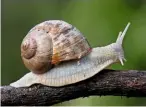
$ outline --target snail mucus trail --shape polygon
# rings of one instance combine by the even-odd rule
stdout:
[[[80,59],[80,64],[78,64],[78,60],[70,60],[64,61],[62,64],[61,62],[56,66],[53,68],[48,70],[48,71],[41,74],[37,74],[33,72],[30,72],[25,75],[21,78],[15,82],[11,83],[10,85],[14,87],[27,87],[33,85],[31,84],[39,83],[44,85],[57,87],[64,86],[70,84],[76,83],[80,81],[82,81],[89,78],[93,76],[105,68],[114,63],[119,62],[122,64],[120,65],[124,65],[123,59],[125,62],[126,60],[124,57],[124,52],[122,47],[122,43],[125,35],[130,25],[130,23],[129,22],[123,32],[120,32],[116,41],[116,42],[106,46],[100,47],[92,48],[92,51],[86,51],[85,53],[89,52],[87,53],[89,54],[84,54]],[[84,46],[90,50],[90,46],[85,43],[87,42],[84,42],[86,46]],[[79,30],[76,29],[74,32]],[[60,21],[63,23],[64,23],[64,21]],[[74,47],[71,48],[71,49],[72,50]]]

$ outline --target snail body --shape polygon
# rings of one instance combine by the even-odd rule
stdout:
[[[38,83],[49,86],[53,86],[57,87],[75,83],[89,78],[93,76],[105,68],[112,64],[117,62],[121,62],[122,65],[124,65],[123,60],[125,60],[124,56],[124,52],[122,46],[122,42],[130,24],[129,22],[124,31],[119,33],[118,37],[116,42],[106,46],[100,47],[92,48],[92,51],[89,44],[86,39],[79,33],[76,35],[80,34],[81,35],[80,40],[81,41],[82,41],[82,45],[85,45],[84,48],[83,54],[81,54],[82,52],[81,51],[77,52],[77,55],[69,58],[65,59],[67,57],[62,57],[66,60],[59,60],[60,63],[52,68],[52,67],[43,70],[43,73],[39,74],[30,70],[33,72],[28,73],[22,77],[22,78],[15,82],[10,84],[11,86],[18,87],[23,87],[30,86],[33,84]],[[48,57],[49,61],[51,58],[51,61],[49,64],[56,64],[56,60],[55,62],[52,59],[53,58]],[[52,46],[54,46],[49,43],[53,41],[54,40],[49,38],[51,37],[48,38],[49,41],[47,45]],[[72,47],[70,51],[74,50],[76,46],[79,50],[81,50],[76,44],[75,47]],[[51,56],[53,56],[53,50],[54,52],[53,48],[49,48],[52,50],[48,50],[48,52],[52,52]],[[72,60],[74,59],[79,59],[80,63],[81,64],[76,63],[79,61],[77,60]],[[35,46],[34,45],[32,51],[37,47]],[[43,38],[45,38],[45,37],[41,38],[44,40],[48,40]],[[81,42],[77,42],[76,42],[77,44]],[[69,46],[74,46],[75,45],[71,45]],[[31,53],[30,56],[33,56]],[[74,30],[74,34],[76,34],[75,32]],[[34,40],[30,40],[28,41],[32,41]],[[60,51],[61,50],[57,51],[60,52]]]

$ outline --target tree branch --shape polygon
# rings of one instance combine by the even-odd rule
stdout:
[[[1,105],[10,106],[15,105],[19,106],[26,105],[52,105],[61,102],[81,97],[87,97],[93,95],[109,95],[118,96],[137,97],[146,97],[146,71],[129,70],[125,71],[104,70],[99,73],[91,78],[84,81],[79,82],[75,84],[70,85],[61,87],[50,87],[38,84],[33,85],[30,87],[20,88],[16,88],[9,86],[2,86],[1,89]]]

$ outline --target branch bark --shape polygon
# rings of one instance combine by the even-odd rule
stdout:
[[[20,106],[25,105],[29,106],[36,105],[42,106],[43,105],[51,105],[65,101],[81,97],[86,97],[94,95],[100,95],[98,96],[107,95],[119,96],[136,97],[146,97],[146,71],[130,70],[121,71],[115,70],[104,70],[99,73],[91,78],[71,85],[60,87],[50,87],[39,84],[35,84],[30,87],[20,88],[16,88],[9,86],[1,86],[1,105],[9,106],[11,105]]]

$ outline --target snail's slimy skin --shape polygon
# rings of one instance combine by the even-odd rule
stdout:
[[[120,33],[116,42],[106,46],[102,47],[97,47],[92,49],[91,53],[84,57],[79,60],[74,60],[66,62],[60,63],[62,64],[57,65],[53,68],[47,72],[43,74],[35,74],[32,72],[28,73],[22,77],[22,78],[15,82],[10,84],[11,86],[18,87],[25,87],[30,86],[33,84],[38,83],[49,86],[53,86],[57,87],[75,83],[89,78],[93,76],[105,68],[112,64],[116,62],[121,62],[122,66],[123,64],[124,56],[124,52],[122,46],[122,42],[126,32],[130,24],[129,22],[128,24],[123,32],[124,33]],[[78,64],[78,61],[80,61],[80,64]]]
[[[93,48],[91,53],[87,56],[83,58],[80,60],[80,64],[79,65],[77,60],[68,62],[64,62],[63,64],[59,64],[49,71],[43,74],[35,74],[32,72],[28,73],[23,77],[19,80],[11,84],[11,86],[18,87],[22,87],[29,86],[35,83],[40,83],[44,85],[53,86],[63,86],[69,84],[75,83],[79,81],[81,81],[93,76],[94,75],[111,64],[118,61],[118,57],[116,53],[111,47],[111,45],[108,46],[100,48]]]
[[[43,74],[35,74],[32,72],[28,73],[23,77],[19,80],[9,85],[16,87],[24,87],[29,86],[35,83],[38,83],[49,86],[62,86],[78,82],[84,80],[93,76],[105,68],[113,63],[118,62],[119,62],[119,59],[117,58],[121,57],[118,52],[114,49],[116,47],[117,49],[117,44],[113,44],[103,47],[101,47],[93,48],[91,53],[88,56],[84,57],[80,60],[80,64],[78,64],[78,60],[67,62],[65,62],[54,67],[54,68],[47,72]],[[121,47],[120,51],[123,51]],[[118,49],[120,47],[119,45]],[[122,56],[124,56],[123,53]]]

